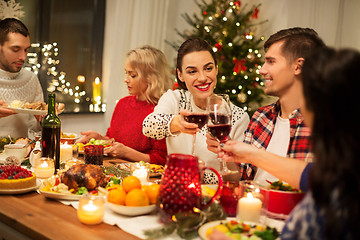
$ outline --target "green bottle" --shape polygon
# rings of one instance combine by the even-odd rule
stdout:
[[[61,122],[56,114],[55,109],[55,93],[49,93],[48,98],[48,113],[42,121],[42,137],[41,141],[42,145],[42,157],[48,157],[54,159],[55,165],[55,171],[60,168],[60,140]]]

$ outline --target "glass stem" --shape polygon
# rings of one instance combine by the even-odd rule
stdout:
[[[192,155],[194,156],[195,155],[194,150],[195,152],[195,146],[196,136],[196,132],[193,136],[192,145]]]

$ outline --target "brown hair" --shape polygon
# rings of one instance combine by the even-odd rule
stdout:
[[[1,45],[5,44],[3,43],[8,40],[8,33],[19,33],[26,37],[30,35],[28,30],[27,28],[21,21],[14,18],[7,18],[0,21],[0,43]]]
[[[316,31],[310,28],[306,28],[294,27],[296,28],[283,29],[270,36],[268,40],[264,44],[264,48],[266,52],[273,44],[283,40],[284,43],[282,47],[282,53],[285,57],[289,63],[294,61],[299,58],[303,58],[306,59],[312,52],[321,47],[325,46],[324,42],[320,39]]]
[[[178,50],[177,59],[177,64],[176,68],[181,72],[182,72],[182,61],[185,55],[194,52],[203,51],[207,51],[211,54],[214,61],[215,65],[217,65],[217,61],[214,53],[211,46],[204,40],[199,38],[194,38],[196,39],[189,39],[184,42],[180,47]],[[184,82],[180,81],[178,74],[176,74],[176,78],[179,86],[182,89],[188,90]]]

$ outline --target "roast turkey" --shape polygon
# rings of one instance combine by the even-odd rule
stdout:
[[[75,189],[76,192],[80,187],[86,187],[90,191],[95,189],[99,187],[105,187],[107,183],[106,177],[103,173],[100,167],[96,165],[86,164],[79,164],[71,166],[71,167],[61,175],[61,182],[68,186],[70,190],[71,189]]]

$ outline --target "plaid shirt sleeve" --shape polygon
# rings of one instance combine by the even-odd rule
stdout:
[[[266,150],[270,141],[280,109],[279,101],[261,108],[254,114],[245,133],[245,137],[244,142],[252,145],[260,149]],[[290,142],[287,157],[299,159],[307,162],[311,162],[313,157],[311,152],[310,129],[306,127],[299,109],[296,109],[291,115],[289,119],[290,121]],[[248,164],[238,164],[241,170],[242,179],[249,180],[254,178],[256,170],[255,166]]]

